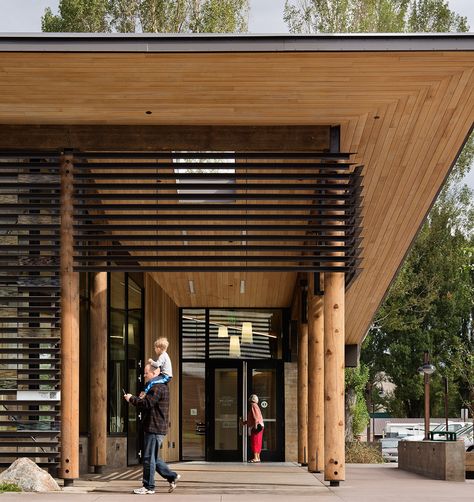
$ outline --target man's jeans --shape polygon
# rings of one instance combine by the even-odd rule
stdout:
[[[177,478],[177,473],[170,470],[168,466],[159,456],[159,449],[166,435],[162,435],[151,433],[145,433],[144,438],[143,474],[143,486],[152,491],[155,487],[155,470],[170,483]]]

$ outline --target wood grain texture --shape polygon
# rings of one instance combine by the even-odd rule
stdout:
[[[311,277],[309,288],[308,331],[308,470],[311,472],[320,472],[324,470],[324,460],[325,456],[324,443],[325,432],[324,389],[325,368],[324,349],[324,331],[325,327],[324,314],[324,296],[316,296],[312,294],[313,288]]]
[[[338,273],[324,273],[324,280],[324,411],[324,480],[329,481],[345,481],[345,422],[344,395],[345,389],[344,338],[344,315],[345,307],[344,274]]]
[[[60,254],[61,310],[61,453],[59,471],[59,477],[63,479],[72,480],[79,478],[79,274],[73,271],[73,248],[72,185],[73,167],[70,156],[63,156],[61,163],[61,220],[60,233],[61,237]]]
[[[179,315],[177,306],[163,290],[153,278],[151,274],[145,274],[145,361],[151,358],[156,358],[153,348],[153,342],[159,337],[168,337],[169,344],[168,353],[172,362],[173,370],[173,379],[168,383],[170,394],[170,412],[169,416],[170,426],[168,434],[163,444],[160,454],[165,461],[179,461],[179,384],[180,380],[179,367]]]
[[[85,124],[187,126],[286,126],[341,125],[341,150],[356,152],[355,160],[364,164],[363,270],[346,294],[346,343],[360,343],[371,321],[474,122],[474,52],[434,52],[267,53],[117,54],[0,53],[0,123],[12,125],[30,124],[81,125]],[[295,274],[181,274],[154,276],[176,304],[182,306],[216,306],[281,307],[290,305],[295,282]],[[240,278],[246,279],[246,294],[239,295]],[[0,145],[8,145],[8,139],[0,128]],[[190,295],[188,282],[194,280],[196,293]]]
[[[106,466],[107,452],[107,409],[104,405],[107,401],[107,385],[108,381],[107,374],[107,272],[100,272],[91,274],[90,312],[90,385],[89,389],[90,399],[90,416],[89,457],[89,466]]]

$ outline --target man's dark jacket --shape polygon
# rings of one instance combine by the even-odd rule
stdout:
[[[169,415],[169,392],[168,385],[164,384],[153,384],[143,399],[135,396],[131,397],[129,402],[142,412],[142,422],[144,432],[157,434],[166,435],[168,431]]]

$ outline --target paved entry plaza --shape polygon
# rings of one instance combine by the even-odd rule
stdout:
[[[314,501],[319,499],[352,502],[419,502],[474,501],[474,480],[459,483],[431,480],[399,470],[395,464],[375,465],[347,465],[347,481],[337,488],[331,488],[324,483],[320,474],[313,474],[293,463],[268,463],[258,464],[188,462],[171,464],[173,469],[183,475],[174,493],[168,494],[168,483],[158,480],[155,495],[147,495],[147,500],[166,500],[174,502],[241,502]],[[21,493],[0,495],[0,502],[12,501],[47,502],[63,501],[72,502],[120,502],[138,499],[140,496],[131,493],[132,489],[140,486],[141,467],[118,471],[111,471],[102,475],[88,475],[60,493],[36,494]]]

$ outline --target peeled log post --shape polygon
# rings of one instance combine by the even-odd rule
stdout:
[[[324,393],[324,296],[316,296],[312,295],[313,287],[311,286],[308,320],[308,452],[308,472],[321,472],[324,468],[324,460],[325,456],[324,447],[325,425]]]
[[[90,427],[89,450],[89,465],[94,466],[95,472],[100,473],[102,466],[106,465],[106,458],[107,450],[106,446],[107,434],[107,316],[107,272],[98,272],[91,275],[90,346]]]
[[[308,462],[308,449],[307,445],[308,423],[308,324],[302,322],[301,318],[298,322],[298,373],[297,378],[298,400],[298,462],[305,466]]]
[[[344,318],[345,306],[345,280],[344,273],[337,272],[325,273],[325,281],[324,290],[325,294],[324,313],[325,347],[325,359],[324,363],[325,385],[325,480],[330,481],[330,485],[336,486],[345,479],[345,428],[344,424],[345,364],[344,360],[345,328]]]
[[[59,473],[59,477],[63,478],[65,486],[72,485],[74,479],[79,478],[79,274],[73,271],[73,164],[71,155],[64,155],[61,160],[60,170],[61,182],[61,194],[60,198],[61,210],[60,239],[60,273],[61,295],[61,453]]]

